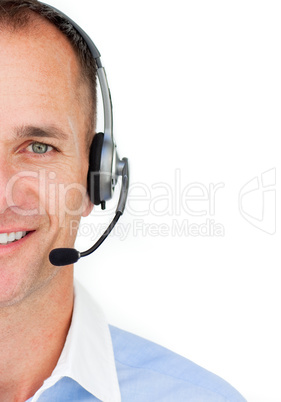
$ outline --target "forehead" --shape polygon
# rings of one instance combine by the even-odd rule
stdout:
[[[35,120],[50,124],[70,125],[81,134],[85,131],[86,119],[84,107],[87,90],[83,83],[80,65],[74,50],[66,37],[52,24],[40,17],[34,16],[27,27],[13,31],[2,27],[0,38],[0,89],[1,93],[0,102],[0,124],[13,124],[17,120],[17,125],[33,124]]]
[[[1,47],[1,52],[7,53],[11,53],[16,49],[18,53],[18,58],[27,56],[29,57],[36,58],[39,64],[40,61],[46,65],[46,69],[50,69],[54,65],[58,72],[63,69],[64,65],[68,66],[71,64],[73,76],[79,72],[79,63],[74,50],[67,37],[54,25],[42,17],[34,13],[30,13],[30,16],[23,26],[15,27],[8,22],[0,27],[1,34],[0,39],[3,38],[3,46],[6,41],[6,46]]]

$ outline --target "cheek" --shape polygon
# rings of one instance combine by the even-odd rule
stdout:
[[[60,214],[68,215],[73,216],[81,216],[84,211],[85,205],[85,201],[87,192],[85,187],[78,183],[72,183],[67,185],[63,184],[59,185],[58,195],[59,203],[59,208]]]
[[[53,174],[49,180],[48,180],[46,188],[47,188],[45,200],[45,205],[48,215],[59,217],[59,225],[62,226],[68,225],[69,220],[80,220],[81,215],[84,213],[87,204],[88,196],[87,198],[86,179],[82,182],[82,176],[79,177],[73,173],[70,177],[65,175],[57,174],[55,178]]]
[[[51,223],[51,226],[59,229],[60,237],[64,239],[63,244],[68,247],[73,247],[80,221],[80,219],[84,212],[87,198],[87,193],[86,188],[79,183],[68,183],[70,184],[62,183],[56,183],[56,188],[53,184],[53,189],[49,194],[49,203],[47,212]]]

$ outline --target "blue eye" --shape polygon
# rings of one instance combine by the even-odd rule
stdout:
[[[28,151],[30,151],[37,154],[44,154],[51,151],[53,148],[52,146],[42,143],[38,142],[34,142],[27,147]]]

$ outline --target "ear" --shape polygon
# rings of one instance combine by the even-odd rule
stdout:
[[[82,217],[86,217],[90,214],[93,209],[94,205],[90,200],[88,193],[85,195],[84,202],[84,207],[82,215]]]

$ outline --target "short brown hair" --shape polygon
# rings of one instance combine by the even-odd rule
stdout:
[[[96,62],[91,53],[84,39],[67,19],[51,7],[36,0],[0,0],[0,26],[5,25],[13,30],[17,30],[28,26],[32,12],[37,14],[44,18],[54,25],[67,37],[73,48],[76,54],[80,64],[82,77],[89,86],[91,97],[91,108],[87,140],[87,145],[89,145],[94,134],[96,122],[96,105],[97,101],[96,84],[96,73],[97,69]]]

